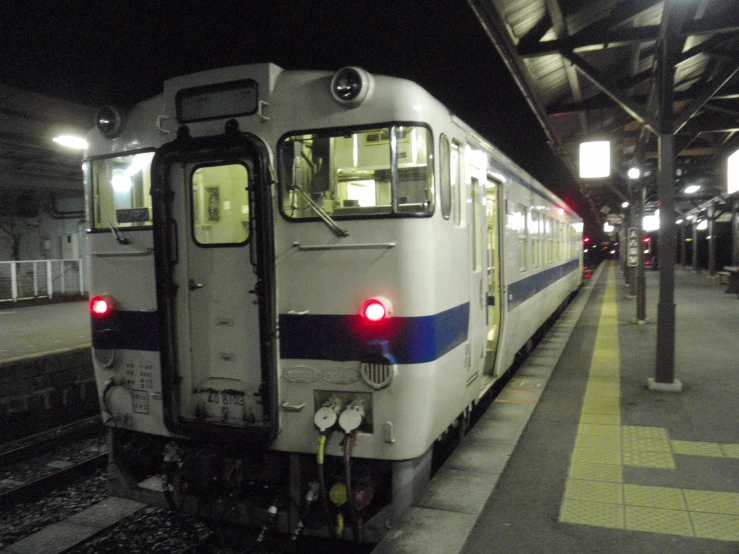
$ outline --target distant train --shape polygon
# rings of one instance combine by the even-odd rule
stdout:
[[[411,504],[429,478],[432,448],[439,437],[461,424],[536,332],[580,286],[582,277],[582,221],[570,208],[473,131],[417,84],[348,67],[337,72],[287,71],[268,63],[207,71],[167,80],[162,94],[137,105],[125,115],[112,106],[99,109],[84,163],[90,276],[93,357],[103,419],[109,430],[112,469],[119,494],[225,520],[276,526],[281,532],[311,532],[374,540]]]

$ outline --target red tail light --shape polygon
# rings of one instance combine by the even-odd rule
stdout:
[[[363,318],[370,322],[378,322],[390,316],[392,311],[390,302],[385,297],[375,297],[365,302],[362,306],[360,313]]]
[[[114,310],[114,303],[111,297],[104,296],[95,296],[90,301],[89,305],[90,313],[95,317],[105,317],[111,315]]]

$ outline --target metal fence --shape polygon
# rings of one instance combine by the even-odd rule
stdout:
[[[37,298],[51,298],[62,295],[83,295],[84,291],[82,266],[80,260],[31,260],[27,261],[18,261],[0,262],[0,302],[14,301]]]

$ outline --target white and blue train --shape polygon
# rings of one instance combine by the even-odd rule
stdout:
[[[269,516],[282,531],[324,528],[334,533],[374,538],[411,503],[428,476],[432,448],[437,439],[463,421],[538,330],[580,286],[582,276],[582,221],[571,209],[414,83],[347,67],[337,72],[287,71],[268,63],[206,71],[165,81],[162,94],[138,104],[125,115],[111,106],[99,110],[84,162],[90,278],[93,357],[103,419],[109,429],[111,460],[119,492],[186,511],[209,512],[216,517],[258,522]]]

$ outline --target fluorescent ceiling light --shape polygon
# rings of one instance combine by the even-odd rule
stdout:
[[[53,138],[52,140],[57,143],[61,145],[69,148],[82,150],[87,149],[88,145],[87,141],[82,138],[69,135],[62,135]]]
[[[727,193],[731,194],[739,191],[739,149],[728,158],[728,166]]]
[[[647,232],[659,230],[660,226],[659,215],[659,209],[652,215],[647,215],[643,216],[642,225],[643,230]]]
[[[580,144],[580,156],[579,165],[581,178],[597,178],[608,177],[610,174],[610,143],[607,141],[597,141],[595,142],[585,142]]]

